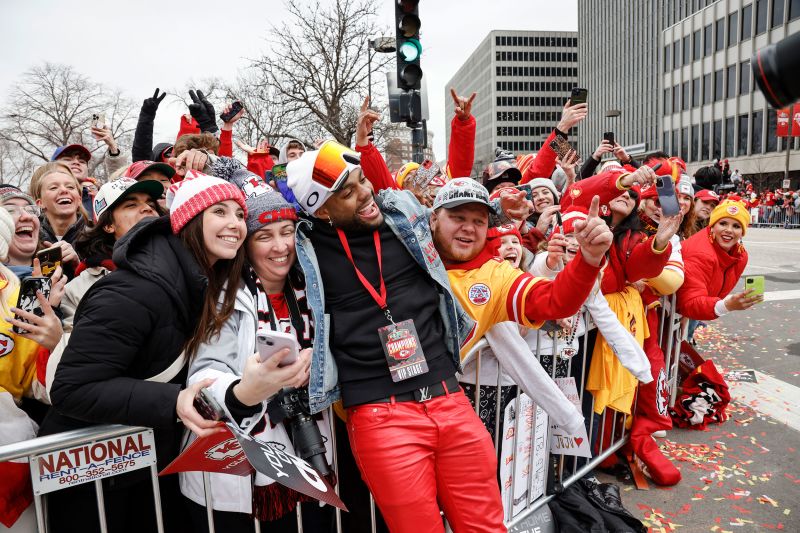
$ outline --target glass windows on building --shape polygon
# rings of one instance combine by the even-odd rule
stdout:
[[[750,90],[750,64],[749,60],[741,62],[740,67],[739,90],[739,94],[742,95],[748,94]]]
[[[699,126],[694,124],[691,128],[691,138],[690,151],[689,155],[690,157],[690,161],[698,161],[703,158],[698,154],[699,138]]]
[[[716,39],[716,43],[715,50],[720,51],[724,49],[725,45],[724,29],[725,23],[725,19],[723,18],[716,21],[715,25]]]
[[[752,115],[751,140],[750,146],[751,150],[751,154],[758,154],[762,153],[763,120],[763,111],[754,111]]]
[[[702,56],[702,49],[703,51],[701,36],[701,30],[696,30],[693,34],[693,60],[695,61],[699,60]]]
[[[712,23],[704,27],[704,56],[706,57],[712,54],[714,45],[713,40],[713,28]]]
[[[738,136],[737,155],[741,156],[743,155],[747,155],[748,142],[748,137],[749,115],[745,114],[739,116],[738,127]]]
[[[692,80],[692,107],[696,107],[700,105],[700,78],[696,78]]]
[[[703,104],[708,104],[712,102],[712,82],[711,73],[703,75]]]
[[[728,47],[735,45],[737,43],[738,31],[738,12],[733,12],[728,15]]]
[[[724,87],[723,83],[724,77],[724,71],[720,69],[720,70],[715,71],[714,82],[715,82],[714,93],[714,101],[720,101],[724,99]]]
[[[735,131],[735,118],[731,117],[725,118],[725,157],[733,157],[735,152],[734,153]]]
[[[731,98],[735,97],[736,93],[736,75],[737,65],[731,65],[727,67],[726,81],[727,85],[726,97]]]
[[[742,17],[741,38],[741,42],[751,38],[752,32],[752,12],[753,6],[751,4],[742,8]]]
[[[757,35],[765,32],[767,28],[768,4],[768,0],[756,0],[755,7],[756,5],[756,33]]]
[[[783,24],[785,11],[785,0],[772,0],[772,23],[771,27],[774,28]]]
[[[711,159],[717,159],[721,158],[722,150],[722,120],[716,120],[713,124],[713,151],[711,155]]]
[[[778,149],[777,126],[777,111],[771,108],[767,108],[767,119],[766,152],[776,152]]]
[[[710,128],[711,124],[705,121],[702,125],[702,140],[701,147],[700,160],[711,159],[711,156],[709,155],[710,145]]]

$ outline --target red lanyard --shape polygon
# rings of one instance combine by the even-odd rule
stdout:
[[[365,288],[382,310],[387,311],[387,293],[384,279],[382,273],[382,261],[381,246],[379,233],[376,229],[373,234],[374,241],[378,262],[380,282],[380,295],[358,268],[355,264],[347,239],[342,230],[337,228],[337,234],[344,249],[347,257],[353,266],[359,280]]]

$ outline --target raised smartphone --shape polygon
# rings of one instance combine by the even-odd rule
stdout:
[[[299,345],[296,339],[293,335],[286,333],[271,331],[257,334],[257,349],[261,362],[265,362],[278,352],[286,348],[290,349],[290,354],[284,358],[279,366],[286,366],[295,362],[299,357]]]

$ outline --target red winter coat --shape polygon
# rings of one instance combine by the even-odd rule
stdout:
[[[685,280],[677,294],[677,309],[680,314],[691,319],[700,320],[713,320],[717,318],[714,308],[717,302],[727,296],[735,286],[748,262],[748,254],[742,245],[738,244],[727,253],[717,243],[712,241],[708,227],[682,242],[682,253],[685,271]]]
[[[615,241],[609,251],[609,261],[601,281],[601,291],[604,295],[622,291],[628,284],[658,276],[666,265],[671,255],[671,243],[661,252],[654,251],[654,236],[649,237],[642,232],[629,232],[619,243]]]

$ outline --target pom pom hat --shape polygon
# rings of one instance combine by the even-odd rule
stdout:
[[[170,220],[173,233],[178,234],[184,226],[200,213],[212,205],[228,200],[236,201],[242,208],[247,216],[247,208],[244,196],[241,190],[233,184],[221,179],[192,170],[189,170],[182,181],[174,184],[169,188],[166,198],[167,205],[170,211]]]
[[[750,215],[744,203],[740,201],[727,199],[723,201],[715,207],[710,216],[709,227],[713,226],[720,220],[724,218],[731,218],[739,222],[743,229],[743,236],[746,232],[747,228],[750,223],[751,219]]]

